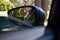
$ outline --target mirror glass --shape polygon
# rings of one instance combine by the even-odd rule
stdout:
[[[10,12],[10,15],[17,18],[18,19],[28,23],[33,24],[35,20],[35,16],[34,16],[36,11],[34,11],[36,10],[31,7],[22,7],[24,8],[19,8],[15,9]]]

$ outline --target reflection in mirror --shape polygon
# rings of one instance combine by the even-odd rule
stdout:
[[[18,18],[18,19],[28,23],[33,24],[34,20],[35,22],[35,17],[34,16],[35,10],[33,8],[29,7],[25,7],[23,8],[19,8],[11,11],[10,14],[11,15],[14,17]]]

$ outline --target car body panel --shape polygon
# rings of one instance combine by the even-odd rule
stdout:
[[[13,31],[9,32],[0,33],[0,40],[33,40],[37,39],[37,38],[42,36],[44,33],[45,27],[39,27],[41,26],[37,27],[25,30],[19,31],[21,30],[17,31]]]

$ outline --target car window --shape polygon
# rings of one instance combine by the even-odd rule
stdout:
[[[36,0],[0,0],[0,17],[3,18],[1,17],[2,15],[3,17],[8,17],[8,15],[7,15],[8,13],[7,12],[8,10],[13,9],[13,8],[20,7],[20,6],[26,6],[26,5],[29,5],[29,6],[32,5],[32,6],[35,6],[35,5],[41,7],[46,12],[47,15],[46,15],[46,20],[45,19],[44,26],[47,26],[48,23],[48,21],[47,21],[49,17],[49,12],[50,12],[51,2],[52,2],[52,0],[49,0],[45,2],[45,1],[36,1]],[[34,17],[32,17],[34,23]],[[9,20],[9,22],[11,22],[11,20],[8,19]],[[47,6],[47,9],[45,9],[46,7]],[[16,25],[14,24],[14,26]],[[38,4],[40,4],[38,5]],[[16,16],[18,18],[17,16]],[[46,5],[46,6],[45,6]],[[48,5],[48,6],[47,5]],[[46,11],[45,10],[46,10]],[[1,20],[2,21],[2,20]],[[4,21],[3,21],[4,22]],[[13,23],[13,22],[12,22]],[[7,23],[8,24],[8,23]],[[11,23],[10,23],[11,24]],[[18,23],[19,24],[19,23]],[[14,27],[13,28],[14,28]]]

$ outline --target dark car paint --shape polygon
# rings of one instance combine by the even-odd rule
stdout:
[[[35,20],[37,21],[34,22],[35,26],[44,26],[44,22],[46,15],[45,11],[41,8],[37,6],[33,6],[36,8],[37,13],[35,14],[36,16]]]
[[[19,30],[15,31],[5,32],[0,33],[0,40],[53,40],[54,39],[54,35],[52,34],[54,34],[52,30],[49,28],[45,29],[47,28],[43,26],[39,26],[37,27],[25,30]]]
[[[43,35],[44,35],[44,33],[45,27],[40,26],[38,27],[33,28],[29,29],[23,30],[12,31],[8,32],[4,32],[0,33],[0,40],[35,40]]]
[[[15,24],[10,21],[7,17],[0,17],[0,30],[6,28],[15,26]]]

